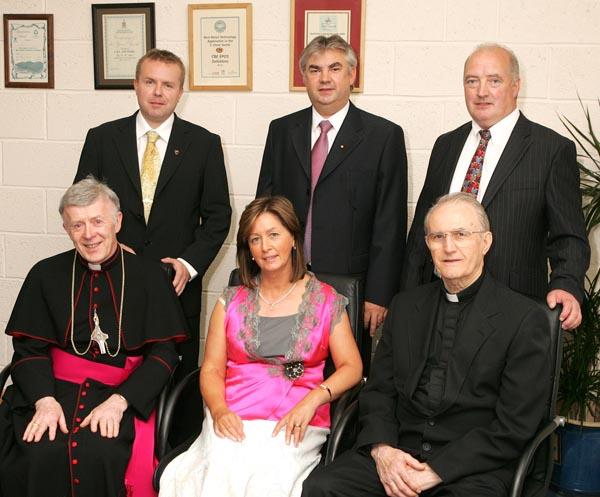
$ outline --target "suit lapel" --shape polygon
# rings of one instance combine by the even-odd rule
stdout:
[[[299,115],[298,119],[290,128],[290,134],[293,147],[300,163],[310,183],[311,175],[311,143],[312,107],[309,107]]]
[[[482,206],[487,207],[503,184],[516,167],[526,151],[531,144],[531,122],[521,114],[513,130],[502,154],[494,171],[482,200]]]
[[[497,328],[493,322],[493,318],[498,312],[493,281],[489,277],[485,277],[470,310],[467,318],[455,337],[455,343],[449,360],[446,378],[446,385],[444,395],[440,407],[440,412],[442,412],[454,403],[467,376],[476,372],[471,370],[471,365],[481,346]]]
[[[175,118],[167,147],[161,168],[154,197],[157,198],[168,183],[170,179],[181,163],[190,144],[190,136],[189,136],[186,123],[180,119],[175,114]]]
[[[136,129],[136,113],[125,121],[114,140],[116,148],[123,164],[125,170],[136,192],[138,193],[140,202],[142,198],[139,164],[137,148]]]
[[[408,353],[407,356],[409,363],[410,378],[406,383],[406,396],[411,399],[417,387],[427,360],[432,335],[436,317],[436,312],[431,312],[432,306],[432,302],[436,302],[440,297],[440,284],[431,284],[431,291],[427,292],[422,298],[415,303],[411,312],[407,313],[409,320],[407,326]]]
[[[442,166],[439,171],[440,177],[439,184],[443,187],[440,191],[436,193],[436,197],[450,191],[451,184],[456,168],[457,164],[470,131],[473,128],[471,122],[469,122],[457,129],[455,137],[450,142],[446,155],[441,164]]]
[[[350,107],[347,115],[340,129],[332,146],[331,147],[319,178],[318,183],[322,181],[338,167],[362,140],[364,135],[362,119],[357,108],[350,102]]]

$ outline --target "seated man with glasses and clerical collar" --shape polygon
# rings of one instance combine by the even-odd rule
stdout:
[[[174,344],[187,338],[186,321],[170,281],[159,264],[123,251],[116,240],[122,221],[118,196],[104,184],[90,177],[71,186],[62,197],[59,209],[65,229],[76,249],[42,260],[33,267],[24,282],[5,331],[13,337],[12,382],[0,407],[0,495],[29,497],[50,496],[115,497],[119,496],[148,497],[156,495],[152,488],[155,401],[179,361]]]
[[[302,496],[307,497],[335,496],[406,497],[463,496],[506,497],[516,461],[542,420],[549,387],[538,379],[550,376],[549,343],[544,312],[535,302],[494,280],[484,269],[484,257],[491,247],[493,237],[485,210],[475,198],[465,192],[442,196],[425,217],[425,240],[441,280],[400,293],[392,300],[367,383],[359,398],[360,431],[354,449],[344,453],[331,464],[312,473],[304,483]]]

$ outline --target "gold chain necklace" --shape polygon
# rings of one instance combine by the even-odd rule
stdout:
[[[111,353],[106,342],[108,335],[102,332],[99,326],[99,319],[94,308],[94,319],[95,327],[91,335],[87,348],[82,353],[76,348],[74,338],[74,322],[75,306],[74,302],[75,298],[75,272],[78,253],[79,252],[75,251],[72,270],[71,303],[71,331],[70,336],[73,349],[77,355],[82,356],[86,354],[91,347],[93,341],[97,341],[102,353],[105,347],[109,356],[113,358],[117,356],[120,350],[122,330],[121,329],[123,310],[124,295],[125,279],[124,252],[121,248],[122,278],[119,316],[118,325],[118,345],[114,354]]]

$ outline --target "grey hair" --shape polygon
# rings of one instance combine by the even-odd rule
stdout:
[[[426,234],[428,234],[428,222],[433,211],[440,206],[448,204],[457,204],[461,203],[470,206],[475,212],[479,220],[480,228],[483,231],[490,231],[490,224],[489,219],[485,210],[481,204],[473,195],[462,192],[455,192],[439,197],[427,213],[424,220],[424,229]]]
[[[512,81],[513,85],[520,77],[519,68],[519,63],[517,58],[515,54],[511,49],[504,45],[497,43],[484,43],[477,45],[473,51],[467,58],[464,65],[464,70],[472,57],[472,56],[481,51],[488,50],[493,50],[498,49],[504,51],[508,55],[509,59],[509,68]]]
[[[118,197],[115,192],[104,183],[98,180],[89,174],[86,178],[74,184],[66,190],[60,201],[58,210],[62,218],[65,208],[73,206],[81,207],[90,205],[100,198],[110,201],[115,206],[114,217],[115,223],[117,220],[117,214],[120,210],[120,202]]]
[[[315,37],[304,49],[299,60],[299,66],[302,73],[305,73],[307,66],[308,59],[313,55],[317,53],[321,53],[328,50],[339,50],[343,52],[345,59],[349,66],[349,72],[353,68],[357,66],[357,58],[354,50],[340,35],[333,35],[329,37],[321,36]]]

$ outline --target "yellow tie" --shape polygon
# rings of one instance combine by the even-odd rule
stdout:
[[[159,137],[158,133],[154,131],[147,131],[147,143],[142,162],[141,181],[142,192],[145,220],[148,222],[160,170],[160,156],[156,146],[156,142]]]

